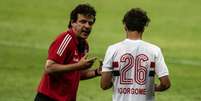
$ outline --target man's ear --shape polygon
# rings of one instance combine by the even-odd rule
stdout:
[[[76,25],[75,21],[71,20],[71,22],[70,22],[72,27],[75,27],[75,23]]]

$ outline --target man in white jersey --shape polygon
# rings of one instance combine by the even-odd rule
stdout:
[[[123,20],[124,28],[126,32],[126,39],[122,41],[108,47],[103,63],[102,70],[101,84],[101,88],[104,90],[111,88],[113,85],[113,101],[154,101],[154,91],[164,91],[170,87],[170,81],[168,75],[169,75],[168,70],[163,57],[161,50],[158,46],[151,44],[142,40],[142,35],[144,31],[145,26],[147,26],[150,20],[147,15],[146,12],[139,8],[133,8],[125,14]],[[161,82],[159,84],[155,84],[154,79],[155,73]]]

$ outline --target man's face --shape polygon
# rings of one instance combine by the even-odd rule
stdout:
[[[73,29],[75,33],[78,38],[87,39],[91,31],[94,21],[94,16],[87,16],[80,14],[78,14],[77,21],[73,22],[71,22],[72,28]]]

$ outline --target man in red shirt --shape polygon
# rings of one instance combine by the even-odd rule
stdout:
[[[88,70],[88,68],[90,68],[94,62],[96,58],[95,57],[88,59],[87,58],[86,54],[89,50],[89,48],[86,40],[90,33],[93,25],[95,21],[96,12],[93,7],[88,4],[80,4],[72,11],[68,28],[70,28],[65,32],[61,33],[54,41],[49,48],[47,62],[46,60],[45,68],[45,72],[42,78],[38,88],[38,92],[35,98],[35,101],[76,101],[76,95],[79,83],[80,80],[92,78],[100,75],[100,70],[98,69],[92,70]]]

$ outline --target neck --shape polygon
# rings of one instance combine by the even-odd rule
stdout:
[[[136,31],[128,31],[127,34],[127,38],[133,40],[137,40],[142,39],[142,33],[140,33]]]

